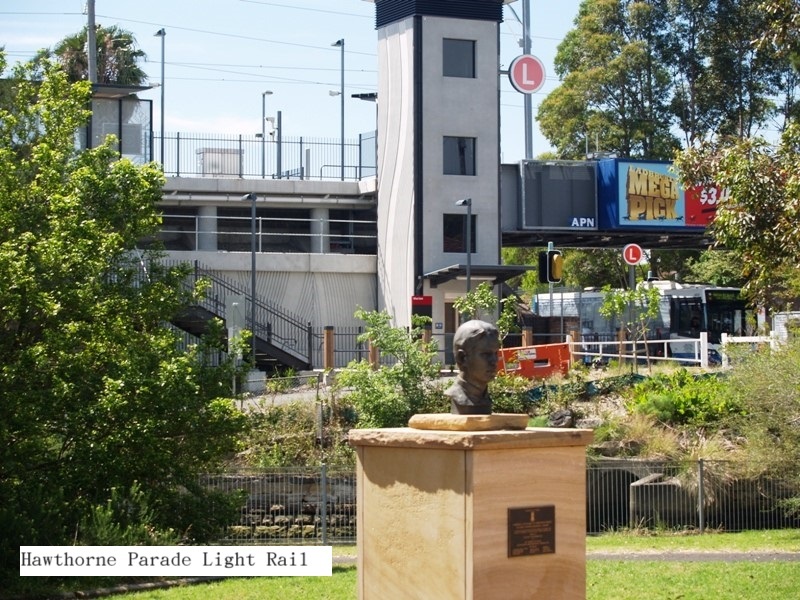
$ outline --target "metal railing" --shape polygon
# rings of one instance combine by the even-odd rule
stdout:
[[[256,252],[373,254],[377,254],[377,222],[372,220],[256,217]],[[234,252],[250,252],[252,242],[251,217],[189,215],[173,214],[167,212],[162,215],[162,227],[157,236],[166,250],[187,251],[200,250]]]
[[[698,461],[672,462],[629,459],[589,459],[586,470],[586,534],[626,529],[742,531],[799,527],[800,518],[787,515],[781,503],[800,494],[800,490],[779,477],[772,477],[759,472],[758,465],[726,461]],[[280,468],[240,471],[202,477],[201,482],[208,487],[227,492],[243,492],[245,496],[240,519],[226,528],[219,542],[227,544],[309,544],[356,543],[356,479],[354,470],[341,469],[333,470],[322,464],[316,468]]]
[[[256,300],[255,305],[255,324],[252,323],[250,311],[247,311],[245,326],[257,337],[308,365],[311,365],[311,325],[282,308]],[[225,297],[232,294],[244,296],[249,306],[251,296],[250,292],[200,266],[199,262],[195,261],[193,275],[195,283],[201,278],[210,282],[210,288],[199,304],[214,314],[224,318],[226,313]]]
[[[304,469],[280,468],[201,476],[201,484],[213,489],[228,492],[244,492],[245,498],[239,522],[228,526],[219,542],[225,544],[271,544],[290,543],[296,545],[309,544],[356,543],[356,487],[354,470],[331,470],[324,464],[317,469]]]
[[[709,358],[712,353],[709,347],[707,332],[701,332],[698,339],[652,339],[635,341],[614,339],[610,336],[603,337],[596,334],[592,334],[582,337],[580,341],[575,341],[569,334],[565,339],[570,346],[570,353],[579,360],[587,364],[591,364],[597,361],[604,362],[611,360],[654,362],[663,361],[670,361],[691,365],[705,367],[709,366]],[[675,349],[677,345],[682,346],[679,354]]]
[[[161,136],[163,135],[164,156],[155,155],[155,160],[162,163],[165,175],[179,177],[254,178],[283,179],[341,179],[344,170],[344,180],[358,180],[376,175],[377,151],[375,132],[361,134],[355,139],[346,140],[296,137],[285,137],[266,140],[259,135],[154,132],[152,148],[161,148]],[[344,149],[344,169],[342,169],[342,149]]]
[[[590,462],[587,469],[587,533],[598,533],[622,528],[677,529],[740,531],[797,527],[800,520],[787,515],[780,502],[800,495],[800,490],[778,477],[773,477],[760,473],[757,465],[738,462],[705,460],[674,462],[622,459],[598,459]]]

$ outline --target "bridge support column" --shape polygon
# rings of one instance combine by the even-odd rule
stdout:
[[[330,230],[329,215],[329,210],[324,208],[315,208],[311,210],[311,246],[310,251],[313,253],[330,253],[330,241],[329,234]]]
[[[213,206],[204,206],[199,208],[198,212],[197,233],[197,250],[204,251],[217,251],[217,232],[218,228],[217,223],[217,208]]]

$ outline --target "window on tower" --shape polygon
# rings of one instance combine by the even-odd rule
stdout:
[[[443,140],[443,174],[448,175],[463,175],[474,176],[476,173],[475,154],[476,138],[445,136]]]
[[[475,42],[470,40],[443,38],[443,75],[446,77],[452,77],[475,78]]]
[[[467,215],[463,214],[443,214],[443,252],[454,253],[465,253],[467,246]],[[472,219],[470,235],[470,244],[472,253],[476,253],[476,215],[472,214]]]

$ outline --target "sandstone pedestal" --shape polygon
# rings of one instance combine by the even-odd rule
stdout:
[[[466,600],[527,599],[560,600],[585,598],[585,446],[593,439],[591,430],[540,429],[464,431],[398,428],[350,430],[350,443],[357,449],[358,539],[358,593],[361,600],[380,600],[392,598]]]

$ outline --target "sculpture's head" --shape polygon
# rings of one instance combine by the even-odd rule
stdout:
[[[464,379],[478,385],[485,386],[495,377],[497,369],[499,342],[499,331],[493,324],[479,320],[470,320],[459,326],[453,338],[453,351],[456,363]]]

